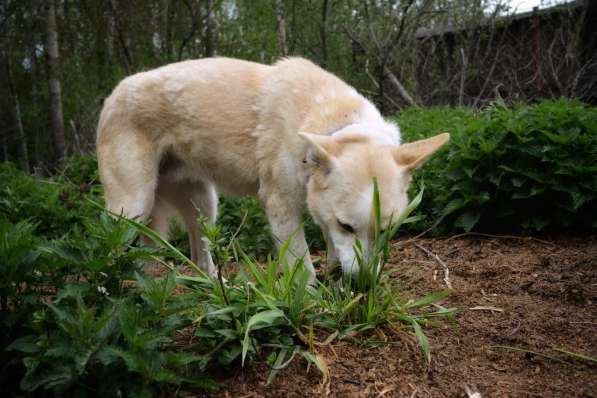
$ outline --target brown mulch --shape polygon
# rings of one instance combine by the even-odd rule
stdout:
[[[266,384],[269,368],[262,363],[220,379],[228,387],[210,394],[215,397],[301,397],[305,396],[356,397],[466,397],[464,384],[485,397],[597,397],[597,365],[553,353],[550,349],[556,347],[597,357],[597,236],[565,237],[543,241],[531,239],[503,239],[469,236],[454,239],[420,239],[416,243],[438,255],[450,269],[450,280],[455,292],[444,305],[458,307],[457,324],[426,328],[432,351],[432,362],[428,366],[410,334],[390,337],[395,343],[377,347],[365,346],[356,341],[341,340],[319,350],[329,366],[330,380],[324,383],[320,373],[314,368],[307,370],[307,362],[298,358],[279,374],[271,385]],[[395,244],[391,266],[400,267],[414,275],[414,293],[420,295],[445,288],[443,269],[436,261],[412,244]],[[497,344],[542,352],[564,360],[560,361],[530,354],[494,349]]]

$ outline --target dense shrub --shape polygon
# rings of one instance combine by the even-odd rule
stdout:
[[[63,168],[58,175],[60,180],[71,183],[77,186],[86,188],[87,187],[91,188],[100,184],[97,163],[97,156],[93,153],[87,153],[73,156],[68,159]]]
[[[6,394],[11,395],[19,391],[33,392],[37,397],[45,390],[49,396],[152,396],[167,384],[193,386],[202,388],[216,386],[204,374],[206,358],[180,349],[173,339],[174,332],[191,324],[198,302],[190,296],[174,296],[175,276],[149,280],[142,276],[142,264],[163,253],[149,247],[136,247],[137,230],[125,222],[101,213],[98,219],[85,221],[79,238],[49,240],[35,236],[35,225],[25,222],[14,225],[0,218],[0,266],[3,276],[0,286],[0,353],[3,365],[0,381]]]
[[[597,229],[597,109],[569,100],[543,101],[531,106],[520,104],[510,107],[495,105],[476,115],[465,109],[436,108],[428,110],[411,109],[398,116],[406,142],[447,131],[452,134],[450,145],[435,156],[417,175],[417,179],[423,179],[427,189],[422,210],[428,217],[428,224],[440,219],[445,229],[454,230],[463,229],[467,231],[472,229],[501,232],[529,232],[566,229],[580,231]]]
[[[37,224],[37,233],[49,237],[60,237],[70,233],[87,217],[98,214],[98,209],[86,199],[91,199],[99,203],[103,202],[101,189],[97,184],[78,182],[77,184],[67,182],[60,175],[50,179],[35,177],[19,171],[12,163],[0,163],[0,172],[0,216],[14,223],[26,220],[30,220]]]

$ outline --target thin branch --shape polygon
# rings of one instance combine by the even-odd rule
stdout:
[[[114,21],[114,25],[116,29],[117,33],[118,40],[120,43],[124,56],[125,63],[125,67],[128,74],[132,73],[134,64],[131,53],[125,39],[124,33],[121,21],[119,17],[114,0],[109,0],[108,3]]]
[[[386,67],[384,67],[384,71],[388,76],[390,80],[394,85],[401,97],[411,106],[418,107],[417,103],[393,73]]]
[[[190,15],[191,21],[191,29],[189,33],[183,40],[179,48],[178,55],[178,61],[182,60],[182,57],[184,49],[188,43],[194,36],[199,27],[199,18],[198,16],[199,12],[195,13],[192,6],[188,0],[183,0],[183,2],[188,11]]]
[[[533,237],[527,236],[529,237],[510,235],[496,235],[484,233],[474,232],[466,232],[461,234],[453,235],[445,240],[448,241],[462,237],[471,236],[478,236],[490,238],[503,239],[529,240],[533,240],[550,246],[557,246],[553,243],[548,241]]]
[[[428,249],[416,243],[413,245],[425,253],[431,258],[433,259],[443,268],[444,272],[444,278],[443,278],[446,285],[449,289],[453,289],[449,278],[449,269],[445,262],[436,254],[432,252]]]
[[[365,72],[367,76],[368,76],[375,88],[379,89],[379,84],[369,70],[368,66],[366,63]],[[402,108],[401,107],[398,103],[394,101],[391,97],[384,92],[383,97],[395,107],[398,109]]]
[[[462,60],[462,67],[460,83],[458,105],[461,106],[463,105],[463,101],[464,91],[466,73],[467,65],[467,60],[464,51],[464,50],[461,46],[460,51],[460,52]]]

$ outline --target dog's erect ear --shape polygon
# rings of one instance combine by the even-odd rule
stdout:
[[[408,170],[413,170],[419,167],[434,153],[449,140],[450,136],[448,133],[443,133],[427,139],[426,139],[404,144],[394,149],[393,154],[395,161],[400,165],[404,167]]]
[[[313,166],[327,168],[331,165],[332,158],[337,150],[338,144],[332,137],[328,136],[303,132],[299,132],[298,135],[306,141],[309,145],[309,146],[305,160],[309,166]]]

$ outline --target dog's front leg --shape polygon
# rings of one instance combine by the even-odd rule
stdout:
[[[286,259],[289,265],[293,265],[298,258],[302,258],[305,267],[311,274],[310,283],[315,279],[315,271],[310,256],[304,233],[302,226],[303,206],[299,205],[293,205],[293,201],[284,199],[277,195],[271,195],[263,200],[266,212],[277,248],[279,248],[286,240],[291,239],[289,249],[286,254]]]
[[[336,264],[335,264],[338,260],[337,251],[328,231],[324,228],[324,234],[326,242],[326,246],[327,250],[326,254],[326,258],[327,268],[329,272]]]

